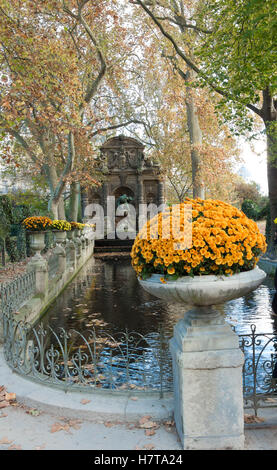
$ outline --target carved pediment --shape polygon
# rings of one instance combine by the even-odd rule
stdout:
[[[145,158],[144,151],[144,146],[138,141],[132,138],[121,135],[110,139],[101,147],[101,153],[105,160],[105,165],[108,170],[117,170],[122,171],[130,169],[135,170],[141,170],[144,168],[149,168],[158,166],[149,159]]]

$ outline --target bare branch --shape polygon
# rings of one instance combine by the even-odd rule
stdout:
[[[118,128],[125,127],[130,124],[132,123],[136,124],[140,124],[146,126],[144,122],[143,121],[135,120],[129,120],[129,121],[116,125],[109,126],[104,128],[101,128],[94,132],[89,136],[90,138],[102,132],[103,132],[116,129]]]

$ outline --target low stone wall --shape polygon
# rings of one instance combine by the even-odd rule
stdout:
[[[30,294],[25,297],[22,303],[13,301],[14,293],[22,289],[20,280],[13,281],[13,288],[10,292],[9,285],[5,286],[1,292],[0,335],[0,342],[3,342],[2,323],[2,316],[4,312],[16,313],[16,320],[22,320],[32,323],[39,319],[40,317],[55,299],[73,279],[85,263],[92,255],[94,251],[94,237],[90,235],[89,237],[83,236],[58,244],[43,257],[40,255],[35,255],[27,265],[27,273],[23,276],[30,284]],[[29,280],[28,273],[33,273]]]
[[[274,277],[277,266],[277,260],[273,260],[269,258],[261,258],[258,263],[258,265],[265,273],[271,277]]]

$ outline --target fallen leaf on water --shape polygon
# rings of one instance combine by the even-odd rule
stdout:
[[[138,397],[131,397],[131,400],[136,401],[138,400]]]

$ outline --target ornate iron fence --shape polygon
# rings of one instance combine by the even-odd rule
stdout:
[[[15,279],[9,283],[3,284],[0,285],[1,308],[2,314],[7,313],[6,314],[15,312],[21,305],[31,297],[35,291],[35,272],[31,271],[20,276]]]
[[[161,327],[158,332],[145,335],[136,332],[122,331],[112,336],[101,330],[91,329],[83,333],[73,329],[67,331],[62,328],[55,332],[51,327],[40,324],[35,326],[23,321],[18,321],[10,312],[4,312],[4,353],[6,361],[12,370],[33,380],[66,390],[93,391],[99,389],[103,391],[128,391],[132,390],[136,393],[149,391],[158,393],[161,398],[164,393],[173,391],[173,383],[171,357],[169,350],[169,337]],[[253,409],[257,416],[258,408],[277,407],[277,336],[273,333],[256,333],[256,326],[252,325],[249,334],[239,335],[240,346],[245,356],[245,361],[243,371],[243,383],[245,407]]]
[[[66,331],[61,327],[57,333],[49,326],[45,327],[41,324],[35,327],[23,321],[18,321],[11,315],[6,314],[4,318],[4,355],[9,366],[15,371],[31,379],[67,390],[82,390],[87,392],[99,389],[110,391],[121,391],[132,390],[138,393],[142,391],[158,392],[161,398],[165,392],[172,391],[172,379],[171,362],[168,349],[168,339],[164,334],[163,330],[144,336],[136,332],[123,331],[112,336],[102,331],[90,330],[83,334],[74,329]]]
[[[239,335],[241,349],[245,356],[245,360],[243,370],[243,385],[246,408],[253,408],[256,416],[259,408],[277,407],[277,333],[256,333],[256,325],[251,325],[249,334]]]

